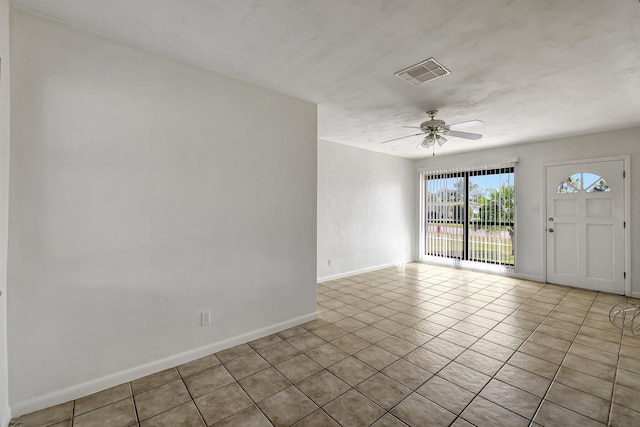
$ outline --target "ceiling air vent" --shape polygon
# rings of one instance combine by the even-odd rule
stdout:
[[[429,58],[429,59],[420,63],[398,72],[395,75],[413,85],[417,86],[434,79],[450,74],[450,71],[445,68],[433,58]]]

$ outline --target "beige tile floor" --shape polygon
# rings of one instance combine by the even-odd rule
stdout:
[[[625,297],[423,264],[408,264],[317,285],[319,319],[144,378],[14,420],[14,426],[142,426],[422,426],[628,426],[640,426],[640,338],[621,331],[609,323],[608,313],[612,305]]]

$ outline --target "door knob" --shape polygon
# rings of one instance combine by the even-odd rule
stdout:
[[[554,230],[553,228],[549,228],[548,230],[551,234],[552,232],[553,234]]]

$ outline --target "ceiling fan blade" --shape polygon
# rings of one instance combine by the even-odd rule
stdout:
[[[452,124],[448,125],[445,125],[445,128],[450,129],[465,129],[476,126],[483,125],[484,123],[483,121],[479,120],[469,120],[471,121],[466,121]]]
[[[388,140],[382,142],[379,144],[384,144],[390,142],[398,140],[415,136],[420,135],[422,135],[422,132],[420,133],[409,135],[404,136]]]
[[[480,134],[464,132],[449,130],[446,134],[447,136],[451,136],[461,138],[473,140],[478,140],[482,138],[482,135]]]
[[[411,126],[403,126],[403,128],[419,129],[421,129],[421,127]]]

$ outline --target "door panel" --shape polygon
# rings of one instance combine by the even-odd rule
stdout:
[[[577,200],[573,200],[569,199],[570,200],[554,200],[555,210],[555,215],[558,217],[564,216],[569,217],[576,217],[578,213],[577,206]]]
[[[586,230],[586,237],[587,241],[597,242],[597,245],[587,245],[587,277],[606,280],[614,280],[615,277],[613,268],[615,264],[613,254],[610,250],[614,245],[614,227],[610,224],[588,224]]]
[[[556,253],[561,254],[565,254],[561,263],[557,263],[555,270],[556,273],[567,275],[576,275],[578,272],[578,260],[577,256],[578,250],[577,228],[575,224],[564,224],[555,222],[555,231],[554,248]]]
[[[585,201],[587,202],[587,206],[586,216],[589,218],[598,218],[596,217],[605,218],[611,217],[614,215],[613,208],[613,204],[611,200],[607,199],[592,199]]]
[[[624,193],[623,160],[592,162],[547,167],[547,282],[622,294],[624,293]]]

